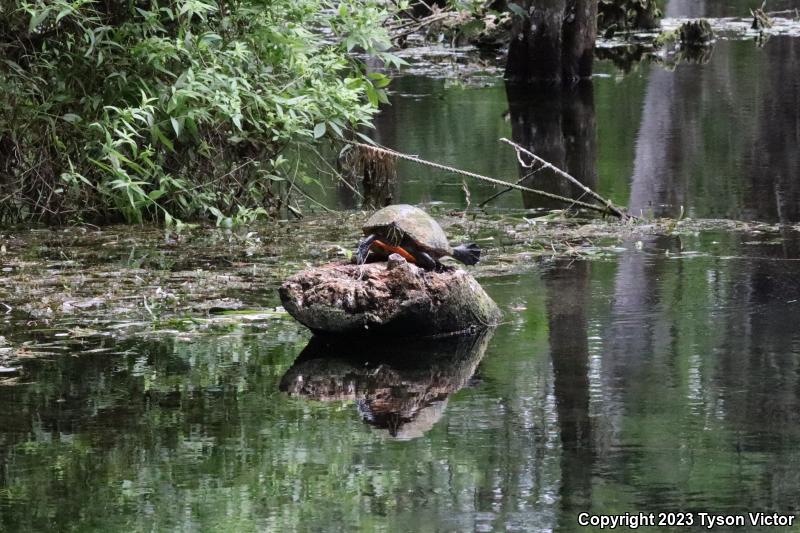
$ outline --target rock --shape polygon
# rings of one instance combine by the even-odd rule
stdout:
[[[396,253],[393,253],[388,257],[386,266],[387,270],[391,270],[399,266],[402,266],[404,263],[407,264],[407,261],[400,255]]]
[[[328,334],[353,334],[376,333],[419,337],[462,332],[496,325],[502,317],[499,308],[470,274],[460,269],[453,269],[442,272],[427,271],[407,262],[398,255],[389,262],[379,262],[362,265],[334,263],[303,271],[288,278],[278,290],[283,304],[288,313],[315,333]]]

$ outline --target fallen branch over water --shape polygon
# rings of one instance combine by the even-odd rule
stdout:
[[[603,203],[610,212],[623,220],[630,216],[618,208],[609,200],[603,197],[575,178],[568,173],[553,165],[547,161],[521,146],[506,138],[501,138],[500,141],[508,144],[514,148],[517,153],[518,160],[523,167],[530,168],[532,164],[525,164],[520,156],[520,153],[525,154],[541,164],[545,168],[549,168],[561,177],[569,181],[597,200]]]
[[[490,183],[525,192],[564,203],[570,206],[576,206],[605,214],[609,214],[625,220],[631,217],[609,202],[598,195],[597,196],[605,205],[601,206],[536,189],[505,181],[423,159],[419,157],[383,147],[356,142],[349,143],[362,149],[376,153],[390,155],[397,158],[402,159],[448,172],[481,180]],[[545,161],[549,167],[557,170],[563,175],[569,175]]]

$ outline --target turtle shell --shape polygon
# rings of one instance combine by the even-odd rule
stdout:
[[[365,235],[375,234],[392,245],[400,245],[406,239],[411,240],[416,246],[437,258],[446,255],[452,255],[452,249],[442,228],[433,218],[424,211],[414,206],[403,204],[399,204],[386,207],[374,213],[367,221],[363,227]]]

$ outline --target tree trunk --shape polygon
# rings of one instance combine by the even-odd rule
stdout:
[[[591,77],[593,54],[596,31],[597,0],[517,0],[516,4],[526,15],[516,14],[506,68],[506,78],[513,81],[545,81],[560,84],[571,84],[582,78]]]

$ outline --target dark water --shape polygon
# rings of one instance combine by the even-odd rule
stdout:
[[[701,531],[700,514],[800,513],[800,237],[789,225],[776,234],[704,233],[625,242],[615,259],[547,264],[516,274],[480,280],[505,313],[507,321],[490,335],[453,341],[334,346],[310,342],[308,334],[290,321],[276,321],[265,329],[238,325],[214,334],[103,340],[113,353],[80,351],[22,361],[24,381],[0,384],[0,531],[593,531],[576,524],[579,513],[693,512],[694,526],[650,530]],[[393,106],[381,116],[377,137],[388,146],[505,179],[518,180],[521,172],[511,151],[496,142],[503,135],[537,149],[619,203],[646,212],[740,218],[796,223],[800,217],[798,180],[800,41],[774,37],[761,48],[751,41],[718,41],[707,64],[639,65],[624,75],[609,63],[599,63],[593,85],[566,95],[528,91],[490,81],[483,85],[420,77],[398,79]],[[461,179],[403,164],[398,199],[463,206],[466,202]],[[535,199],[507,193],[492,204],[501,210],[540,206]],[[707,15],[731,15],[733,2],[683,2]],[[44,340],[20,321],[10,339]],[[469,183],[472,204],[496,192],[490,187]],[[794,528],[718,527],[715,531],[800,531]],[[559,190],[542,172],[531,179],[539,186]]]
[[[670,17],[744,17],[749,14],[749,10],[761,7],[763,2],[748,0],[669,0],[662,3],[665,16]],[[770,12],[793,9],[800,7],[796,0],[769,0],[764,4],[766,12]]]

